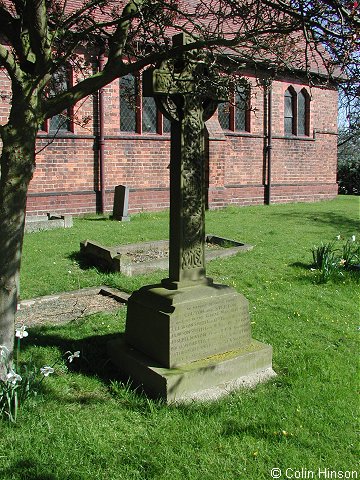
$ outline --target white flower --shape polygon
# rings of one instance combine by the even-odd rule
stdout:
[[[77,351],[72,354],[71,352],[67,352],[71,354],[68,356],[68,360],[70,364],[74,359],[75,358],[79,358],[80,356],[80,351]]]
[[[353,234],[351,238],[352,242],[355,242],[356,240],[356,236],[354,235]]]
[[[20,375],[16,374],[16,372],[12,370],[11,370],[7,373],[6,378],[6,380],[14,385],[19,381],[23,380],[22,379],[22,377]]]
[[[46,377],[50,374],[54,373],[54,369],[52,367],[48,366],[43,366],[45,367],[40,368],[41,373]]]
[[[24,325],[19,328],[16,329],[15,336],[21,339],[28,336],[28,332],[26,330],[27,327]]]
[[[340,234],[339,236],[338,234],[336,237],[337,240],[340,240],[341,238]]]

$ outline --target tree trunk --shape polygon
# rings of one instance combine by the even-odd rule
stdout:
[[[1,168],[0,173],[0,345],[4,345],[8,348],[12,355],[14,343],[14,324],[19,292],[19,278],[25,219],[26,200],[28,187],[35,165],[35,148],[36,130],[34,122],[29,122],[29,117],[22,116],[16,123],[9,123],[1,128],[2,150],[0,161]]]

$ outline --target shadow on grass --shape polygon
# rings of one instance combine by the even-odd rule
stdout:
[[[295,262],[288,265],[294,268],[297,272],[297,280],[303,283],[309,283],[313,284],[326,283],[321,281],[320,270],[314,268],[314,264],[309,264],[301,262]],[[355,283],[359,283],[360,279],[360,269],[358,265],[352,265],[343,270],[339,269],[331,275],[331,280],[334,282],[338,282],[351,281]]]
[[[37,473],[40,469],[39,465],[32,460],[28,459],[22,459],[15,463],[10,467],[6,470],[0,472],[5,476],[1,477],[5,479],[8,478],[26,480],[55,480],[58,478],[51,473]],[[44,471],[44,465],[40,468]],[[68,478],[67,476],[63,478]]]
[[[352,233],[353,234],[359,230],[359,224],[358,220],[352,218],[347,216],[338,214],[334,212],[316,212],[312,213],[300,212],[291,212],[287,213],[281,212],[273,212],[273,214],[278,216],[291,218],[296,220],[301,219],[303,223],[308,222],[310,223],[313,222],[317,224],[321,224],[330,226],[335,227],[340,234],[345,235],[347,231]]]
[[[112,397],[116,399],[120,407],[148,415],[152,415],[154,411],[162,408],[166,405],[162,399],[150,399],[140,386],[133,385],[128,376],[124,374],[111,362],[107,349],[108,342],[124,334],[118,333],[89,336],[79,339],[71,339],[62,336],[59,328],[59,335],[47,332],[47,327],[35,327],[28,330],[32,334],[23,340],[22,347],[23,351],[33,346],[40,347],[54,347],[62,353],[80,351],[80,357],[75,359],[71,364],[67,363],[68,370],[91,378],[95,378],[102,382]],[[104,402],[104,396],[97,391],[78,394],[71,396],[60,394],[52,390],[48,392],[52,398],[56,398],[61,403],[87,405]],[[35,364],[39,365],[45,362],[45,358],[37,357]],[[45,381],[42,390],[45,394],[47,390]]]
[[[5,480],[10,478],[14,480],[18,479],[21,480],[57,480],[60,478],[63,480],[88,480],[88,478],[82,475],[74,474],[67,472],[63,472],[60,477],[49,472],[49,466],[44,464],[40,465],[36,462],[31,459],[22,459],[13,464],[12,466],[5,470],[0,471],[0,473],[4,476],[0,477]],[[40,473],[38,472],[43,471]]]
[[[85,256],[87,255],[79,251],[74,251],[69,254],[65,256],[73,262],[76,262],[80,269],[85,270],[93,269],[101,273],[120,273],[112,271],[109,267],[109,263],[105,260],[102,261],[99,257],[96,261],[96,265],[91,257]]]
[[[107,345],[109,341],[117,338],[120,334],[109,334],[89,336],[79,339],[71,339],[58,335],[52,333],[50,334],[46,331],[46,327],[34,327],[30,329],[31,335],[23,340],[22,347],[23,351],[32,346],[43,347],[54,347],[63,353],[70,351],[80,351],[80,358],[76,359],[68,366],[69,370],[89,376],[96,376],[105,383],[109,383],[113,378],[119,378],[119,373],[115,366],[111,363],[107,351]]]
[[[83,254],[79,251],[74,251],[67,255],[66,254],[66,258],[70,259],[72,261],[77,263],[79,267],[83,270],[95,269],[101,272],[108,273],[110,269],[105,269],[99,268],[97,265],[96,268],[92,262]]]
[[[289,266],[297,268],[303,270],[309,270],[314,266],[311,264],[300,262],[293,262],[295,263],[291,263]]]

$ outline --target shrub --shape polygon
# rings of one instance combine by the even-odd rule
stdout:
[[[339,161],[338,166],[338,178],[339,192],[340,194],[355,195],[360,195],[360,158],[351,158],[346,161]]]

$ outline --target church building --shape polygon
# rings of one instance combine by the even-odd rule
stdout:
[[[211,209],[234,205],[295,202],[307,202],[334,198],[337,194],[337,121],[338,95],[336,86],[325,82],[325,72],[314,71],[311,84],[304,73],[284,70],[271,78],[271,82],[262,81],[258,68],[255,76],[253,66],[245,65],[242,73],[247,82],[235,88],[229,103],[222,103],[212,118],[207,121],[206,178],[207,207]],[[27,215],[42,215],[46,213],[77,214],[112,211],[115,185],[123,185],[129,188],[129,213],[166,209],[169,204],[170,123],[157,109],[153,98],[142,96],[141,76],[128,75],[110,84],[95,94],[78,103],[69,111],[48,120],[37,135],[36,171],[30,184],[27,205]],[[9,112],[10,84],[4,70],[0,70],[0,122],[5,123]],[[68,69],[65,82],[76,82],[75,73]],[[102,68],[103,57],[95,58],[96,68]]]

